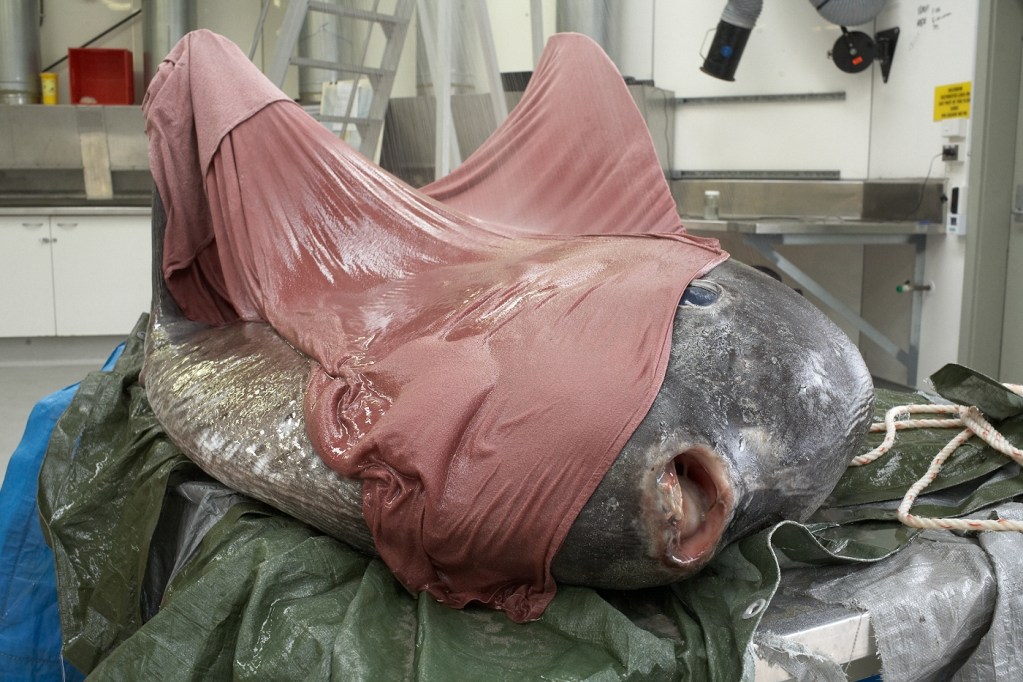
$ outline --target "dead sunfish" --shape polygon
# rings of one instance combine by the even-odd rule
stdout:
[[[419,193],[347,147],[278,90],[227,40],[203,30],[185,37],[163,62],[144,101],[154,181],[154,301],[143,376],[149,400],[171,439],[205,471],[225,483],[384,559],[405,587],[457,607],[478,601],[521,621],[539,617],[560,581],[600,587],[637,588],[672,582],[698,571],[723,544],[780,520],[805,518],[830,492],[865,434],[874,392],[860,354],[840,330],[792,290],[727,258],[716,241],[686,235],[646,129],[616,68],[590,39],[572,34],[552,37],[519,105],[486,143],[450,175]]]
[[[784,519],[804,519],[825,499],[860,446],[871,416],[873,385],[859,353],[842,331],[793,290],[731,259],[690,284],[675,315],[670,360],[661,389],[649,411],[578,516],[554,560],[551,570],[558,581],[605,588],[640,588],[672,582],[696,573],[722,545]],[[374,553],[374,542],[362,514],[362,483],[342,477],[325,465],[310,443],[302,411],[311,363],[266,324],[242,322],[214,328],[185,319],[168,294],[158,267],[154,269],[154,299],[143,378],[151,405],[170,437],[207,473],[228,485],[288,513],[365,552]],[[162,242],[163,215],[158,199],[154,206],[154,248]]]

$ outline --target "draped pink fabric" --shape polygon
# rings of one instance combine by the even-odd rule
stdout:
[[[310,436],[324,462],[345,476],[364,480],[363,510],[382,558],[411,592],[425,591],[453,607],[479,601],[520,621],[538,618],[556,590],[549,567],[573,520],[647,411],[664,377],[676,305],[689,281],[727,257],[715,242],[685,235],[639,114],[613,66],[591,40],[571,34],[552,38],[522,103],[483,148],[450,176],[419,193],[344,145],[271,85],[228,40],[201,30],[185,37],[164,61],[144,100],[152,170],[168,214],[163,270],[169,289],[188,317],[213,324],[262,319],[315,362],[304,405]]]

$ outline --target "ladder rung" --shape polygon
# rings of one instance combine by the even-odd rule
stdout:
[[[365,10],[350,8],[330,3],[310,1],[308,4],[310,10],[333,14],[344,17],[358,19],[392,25],[408,23],[409,20],[392,15]]]
[[[290,63],[298,66],[318,68],[333,71],[364,75],[374,77],[380,77],[390,72],[379,68],[361,66],[302,57],[294,57],[290,59]]]
[[[343,123],[360,126],[369,125],[380,122],[380,119],[375,119],[363,117],[352,117],[329,115],[323,115],[317,114],[313,117],[322,122],[339,123]]]

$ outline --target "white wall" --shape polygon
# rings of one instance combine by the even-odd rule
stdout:
[[[735,83],[709,77],[699,70],[724,6],[723,2],[682,3],[663,0],[657,3],[654,42],[654,78],[657,85],[675,91],[677,97],[846,92],[845,102],[756,104],[684,105],[677,108],[675,168],[686,170],[835,170],[847,178],[862,178],[867,174],[870,125],[870,74],[850,76],[839,71],[826,57],[841,31],[821,19],[808,3],[791,0],[767,0],[737,70]]]
[[[677,97],[799,93],[845,92],[846,101],[773,104],[682,105],[677,109],[675,168],[683,170],[836,170],[846,179],[905,179],[944,178],[951,185],[963,184],[968,169],[969,137],[960,147],[961,163],[931,162],[945,141],[940,124],[933,121],[934,87],[972,80],[975,62],[978,0],[937,3],[891,0],[873,24],[858,28],[869,34],[898,25],[900,36],[888,84],[883,82],[877,65],[862,74],[844,74],[826,57],[841,30],[819,18],[810,3],[793,0],[767,0],[732,84],[703,75],[699,69],[725,2],[694,3],[659,0],[655,5],[654,75],[657,85],[674,90]],[[924,378],[947,362],[956,361],[966,241],[957,235],[929,237],[927,249],[927,278],[934,283],[934,291],[924,296],[919,377]],[[870,247],[863,266],[863,312],[873,320],[891,317],[870,307],[888,306],[886,273],[902,281],[912,274],[912,251],[904,248],[897,254],[885,254]],[[819,270],[821,258],[840,263],[865,256],[845,246],[843,250],[818,249],[809,263],[803,249],[786,254],[808,270]],[[872,369],[899,381],[898,371],[881,352],[865,341],[863,350]],[[858,286],[854,269],[847,277],[833,276],[827,281],[845,301]]]
[[[970,144],[968,121],[966,141],[959,143],[962,162],[946,164],[934,158],[947,140],[942,137],[942,124],[934,121],[934,91],[937,86],[973,81],[978,23],[978,0],[934,3],[893,0],[877,19],[878,26],[898,25],[901,31],[893,70],[888,85],[875,80],[872,97],[869,178],[923,178],[930,170],[931,177],[946,178],[948,187],[964,184],[968,172]],[[924,296],[919,377],[927,377],[946,363],[957,360],[965,265],[965,236],[942,235],[928,238],[926,257],[926,277],[934,283],[934,290]],[[963,200],[968,200],[968,193],[963,189]]]

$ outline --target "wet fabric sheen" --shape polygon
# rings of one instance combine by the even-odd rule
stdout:
[[[164,61],[144,100],[153,174],[168,215],[163,270],[170,291],[188,317],[211,324],[263,319],[315,362],[304,406],[312,441],[327,464],[342,474],[364,480],[363,511],[382,557],[410,592],[425,591],[452,607],[479,601],[519,621],[537,618],[556,591],[548,568],[571,523],[647,411],[660,385],[667,361],[675,308],[688,282],[726,258],[715,241],[690,237],[682,228],[645,128],[615,68],[591,41],[575,34],[553,37],[519,107],[480,150],[450,176],[418,193],[347,147],[266,81],[233,44],[202,30],[185,37]]]

